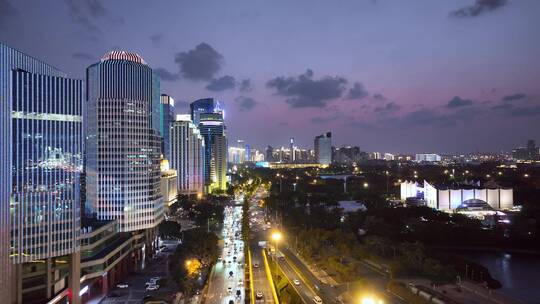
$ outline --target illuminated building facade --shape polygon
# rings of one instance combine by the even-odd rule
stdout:
[[[87,68],[87,106],[85,114],[86,138],[86,207],[100,220],[118,220],[119,231],[124,232],[155,228],[163,218],[164,204],[160,189],[161,174],[160,170],[161,138],[159,134],[159,113],[160,105],[159,78],[138,54],[121,51],[114,51],[106,54],[100,61]]]
[[[332,163],[332,135],[330,131],[326,133],[315,137],[314,144],[315,158],[317,163],[325,165],[328,165]]]
[[[191,118],[192,121],[195,126],[198,126],[200,122],[200,118],[201,114],[206,113],[212,113],[221,114],[224,119],[224,112],[222,108],[221,103],[217,99],[211,98],[205,98],[201,99],[195,101],[190,104]]]
[[[171,146],[171,155],[170,164],[172,169],[176,170],[177,174],[177,188],[180,193],[187,194],[200,194],[204,193],[205,183],[205,142],[198,128],[193,124],[189,115],[177,115],[176,120],[172,123],[170,128]]]
[[[412,181],[403,181],[400,186],[401,192],[401,199],[404,201],[410,198],[416,198],[423,199],[428,207],[434,208],[439,210],[448,211],[455,210],[459,208],[463,208],[471,200],[481,201],[494,210],[507,210],[513,207],[513,188],[494,187],[482,186],[478,183],[474,184],[448,185],[437,185],[424,181],[422,185]]]
[[[441,161],[441,156],[437,154],[416,154],[415,156],[415,160],[418,162],[437,162]]]
[[[162,153],[166,159],[170,159],[170,125],[174,120],[174,99],[170,96],[165,94],[161,94],[160,113],[160,133],[163,139],[162,144]]]
[[[205,145],[205,179],[208,192],[211,192],[215,190],[226,190],[227,157],[228,157],[226,128],[224,122],[222,113],[200,113],[199,129],[204,139]]]
[[[83,91],[82,80],[67,78],[64,72],[0,43],[0,99],[2,131],[7,133],[0,137],[2,151],[1,186],[0,192],[2,196],[1,225],[2,240],[11,233],[11,260],[15,264],[14,278],[10,278],[10,267],[4,264],[10,251],[5,243],[0,244],[3,274],[0,278],[2,303],[36,303],[55,298],[62,299],[79,292],[80,250],[78,236],[80,229],[79,180],[82,169],[83,135],[82,121]],[[5,216],[11,214],[10,227]],[[78,303],[78,297],[73,297],[71,303]]]
[[[167,209],[174,204],[177,200],[178,189],[177,180],[177,174],[176,170],[170,168],[169,163],[167,159],[161,159],[161,192],[163,196],[165,208]]]

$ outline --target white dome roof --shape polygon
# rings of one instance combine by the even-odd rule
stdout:
[[[124,51],[111,51],[107,53],[101,58],[101,61],[112,60],[125,60],[135,62],[142,64],[147,64],[141,56],[136,53]]]

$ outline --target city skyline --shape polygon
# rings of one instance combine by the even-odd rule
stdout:
[[[314,136],[330,130],[333,134],[333,144],[337,147],[345,145],[358,146],[365,151],[414,152],[434,152],[439,153],[510,150],[530,138],[538,140],[537,134],[540,99],[535,85],[540,79],[540,64],[535,58],[540,49],[540,43],[534,36],[540,22],[536,17],[540,3],[533,1],[456,1],[447,3],[378,1],[344,2],[339,5],[321,2],[237,3],[233,4],[214,2],[195,6],[183,3],[153,4],[139,2],[131,5],[129,10],[122,10],[123,2],[82,1],[77,3],[60,1],[20,3],[0,0],[0,41],[53,65],[75,78],[84,79],[84,68],[112,49],[138,52],[161,76],[161,92],[176,99],[175,114],[188,113],[188,104],[200,98],[214,97],[222,101],[227,115],[229,140],[240,138],[262,150],[266,145],[285,146],[292,136],[299,147],[310,147]]]

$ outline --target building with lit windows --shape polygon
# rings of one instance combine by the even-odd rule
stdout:
[[[169,161],[166,159],[161,159],[161,192],[163,196],[165,208],[168,212],[168,208],[177,202],[178,186],[177,178],[177,174],[176,170],[170,168]]]
[[[162,153],[166,159],[170,159],[170,135],[169,133],[170,125],[174,120],[174,99],[170,96],[165,94],[161,94],[160,113],[160,132],[163,139],[162,144]]]
[[[200,115],[203,113],[212,113],[221,114],[224,119],[224,112],[222,107],[221,102],[216,99],[212,98],[206,98],[200,99],[195,101],[190,104],[191,118],[192,122],[197,126],[199,125],[200,121]]]
[[[332,163],[332,136],[330,131],[326,133],[315,137],[314,144],[315,158],[317,163],[325,165],[328,165]]]
[[[405,181],[400,184],[401,200],[405,201],[410,198],[423,200],[427,206],[433,208],[444,211],[449,211],[461,209],[482,208],[488,208],[492,210],[507,210],[513,208],[513,189],[501,187],[494,185],[481,185],[480,183],[454,184],[449,185],[441,184],[433,184],[426,181],[422,184],[412,181]]]
[[[0,251],[1,268],[4,272],[0,279],[0,293],[3,303],[42,303],[47,300],[65,302],[71,294],[77,295],[79,291],[80,249],[78,238],[80,229],[79,180],[82,169],[83,137],[82,119],[83,95],[83,80],[67,78],[64,72],[25,54],[0,43],[0,94],[1,144],[1,171],[0,192],[2,201],[0,223],[1,237]],[[5,265],[8,253],[15,265],[12,279],[9,265]],[[79,304],[79,297],[73,296],[69,302]],[[5,243],[11,232],[11,245]],[[6,218],[11,213],[10,219]]]
[[[177,115],[176,120],[172,123],[170,128],[171,144],[171,154],[170,165],[172,169],[176,170],[177,174],[177,188],[179,193],[186,194],[200,194],[204,193],[205,183],[205,141],[198,128],[192,123],[190,115]]]
[[[200,113],[199,129],[205,141],[205,179],[208,192],[211,192],[215,190],[226,190],[227,156],[227,135],[222,113]]]
[[[104,55],[101,60],[87,68],[87,100],[85,116],[86,136],[86,207],[97,220],[117,220],[119,232],[128,232],[155,228],[163,220],[164,206],[163,199],[160,189],[161,176],[160,167],[161,144],[160,127],[160,93],[159,78],[150,67],[138,54],[122,51],[113,51]]]
[[[441,161],[441,156],[437,154],[416,154],[415,157],[415,161],[420,162],[437,162]]]

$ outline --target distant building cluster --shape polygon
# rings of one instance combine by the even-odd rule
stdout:
[[[519,147],[512,150],[512,156],[514,159],[523,161],[530,160],[528,161],[540,160],[540,151],[539,147],[537,147],[534,140],[528,140],[527,143],[526,147]]]

